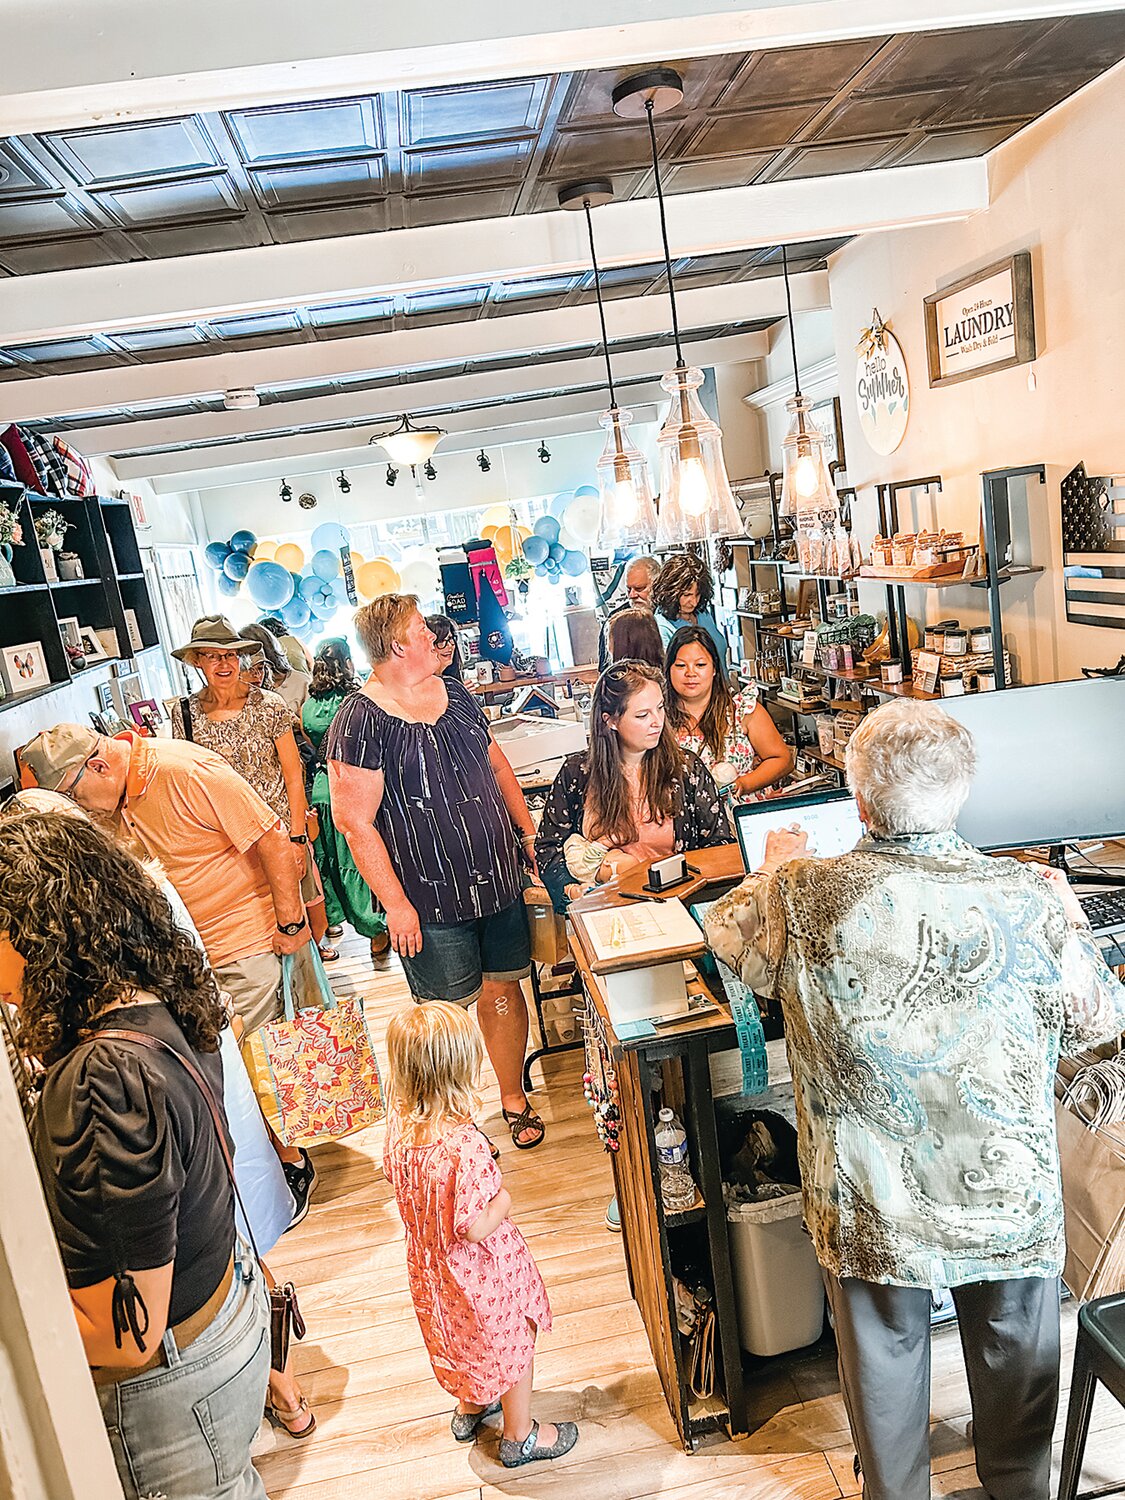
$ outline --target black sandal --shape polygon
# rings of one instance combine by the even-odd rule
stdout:
[[[513,1143],[516,1149],[523,1150],[533,1149],[542,1143],[545,1137],[545,1126],[543,1121],[534,1111],[530,1103],[526,1103],[522,1112],[514,1113],[502,1108],[502,1117],[510,1129]],[[520,1141],[517,1137],[526,1130],[537,1130],[537,1134],[532,1140]]]
[[[500,1150],[481,1128],[478,1124],[475,1127],[488,1143],[492,1161],[498,1161],[500,1158]]]

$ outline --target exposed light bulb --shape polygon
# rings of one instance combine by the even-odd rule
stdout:
[[[794,471],[794,487],[798,495],[805,499],[814,495],[818,488],[818,480],[817,467],[811,455],[805,453],[798,458]]]
[[[681,460],[679,494],[681,506],[684,512],[695,517],[703,516],[710,509],[711,499],[711,490],[706,471],[700,457]]]
[[[615,517],[619,525],[626,527],[632,526],[636,522],[639,511],[639,502],[632,476],[626,476],[616,481],[614,489],[614,509]]]

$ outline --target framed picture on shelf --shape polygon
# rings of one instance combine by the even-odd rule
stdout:
[[[115,714],[116,712],[111,684],[107,682],[96,685],[96,692],[99,710],[104,714]]]
[[[841,406],[839,397],[834,396],[812,404],[809,413],[810,418],[825,440],[825,457],[827,462],[846,470],[846,459],[844,447]]]
[[[0,675],[7,695],[14,695],[50,684],[50,677],[42,644],[36,641],[10,646],[6,646],[0,650]]]
[[[58,622],[60,633],[64,646],[69,650],[83,650],[83,645],[81,637],[81,628],[77,617],[61,617]]]
[[[89,716],[94,729],[100,734],[110,738],[127,731],[131,726],[124,722],[114,713],[92,712]]]
[[[158,725],[163,721],[163,715],[157,701],[149,699],[142,699],[129,703],[129,714],[135,725],[150,736],[155,736],[158,731]]]
[[[97,661],[105,661],[110,659],[109,653],[104,649],[97,632],[90,626],[80,625],[79,630],[79,643],[88,664]]]
[[[132,653],[137,653],[144,649],[144,645],[136,613],[133,609],[125,608],[124,613],[130,646]]]

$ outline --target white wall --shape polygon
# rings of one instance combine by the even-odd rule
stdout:
[[[861,486],[939,472],[946,483],[930,512],[945,525],[977,536],[982,470],[1039,461],[1050,466],[1048,486],[1030,488],[1032,545],[1048,574],[1004,586],[1005,628],[1019,657],[1021,682],[1074,678],[1082,665],[1112,665],[1125,647],[1122,631],[1067,624],[1063,602],[1058,480],[1080,459],[1093,474],[1125,471],[1123,348],[1125,344],[1125,199],[1120,191],[1125,123],[1125,69],[1119,67],[995,153],[991,161],[992,207],[967,222],[865,237],[840,250],[829,270],[850,483]],[[1021,249],[1031,249],[1039,358],[1033,363],[935,390],[928,387],[922,298],[993,261]],[[912,410],[903,444],[883,459],[869,451],[860,433],[854,394],[855,343],[876,305],[902,346],[910,372]],[[908,591],[908,606],[928,605],[930,620],[956,614],[965,622],[984,617],[983,591]],[[874,498],[869,489],[863,494],[860,525],[866,541],[874,529]]]

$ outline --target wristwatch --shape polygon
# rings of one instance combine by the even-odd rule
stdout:
[[[308,836],[305,832],[301,834],[291,834],[289,837],[290,842],[300,845],[307,845],[308,841]]]
[[[306,925],[306,919],[303,917],[300,921],[285,923],[277,923],[277,930],[282,934],[288,937],[296,936]]]

